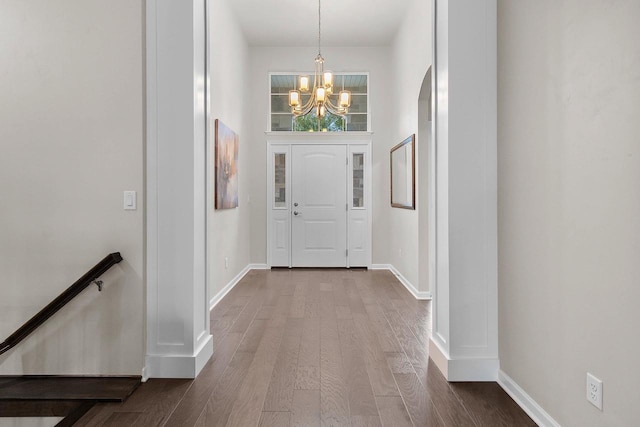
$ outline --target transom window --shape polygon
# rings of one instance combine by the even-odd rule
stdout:
[[[323,131],[330,132],[353,131],[369,131],[368,84],[368,73],[334,73],[334,89],[339,90],[347,90],[351,92],[351,105],[348,113],[343,117],[328,113],[319,121],[314,111],[305,116],[295,117],[291,112],[288,102],[289,90],[296,89],[298,76],[302,73],[270,73],[270,115],[269,119],[270,131],[291,131],[306,132]],[[309,93],[301,93],[301,100],[304,104],[309,98]]]

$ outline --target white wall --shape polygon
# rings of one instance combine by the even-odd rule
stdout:
[[[499,313],[501,369],[510,376],[562,426],[636,426],[640,417],[640,393],[637,382],[640,377],[640,342],[638,338],[640,287],[640,190],[640,52],[637,45],[640,38],[640,3],[636,1],[540,1],[518,2],[498,0],[499,217]],[[604,412],[599,411],[585,400],[586,371],[604,381]]]
[[[250,213],[249,182],[252,175],[251,162],[251,149],[252,143],[247,130],[252,121],[248,119],[249,79],[249,60],[247,43],[226,0],[209,1],[210,15],[209,52],[210,76],[210,112],[209,133],[210,137],[207,157],[208,181],[208,278],[210,299],[214,297],[240,272],[249,264],[250,240]],[[239,205],[237,209],[214,210],[215,169],[214,156],[215,133],[214,124],[215,119],[219,119],[239,136],[239,166],[238,170],[239,188]],[[229,259],[225,268],[225,258]]]
[[[432,1],[417,0],[412,3],[393,43],[391,57],[393,66],[392,73],[392,80],[394,91],[392,120],[386,123],[390,128],[391,138],[384,143],[388,154],[389,149],[412,134],[416,133],[416,160],[427,150],[427,132],[419,132],[418,111],[418,98],[423,81],[432,60]],[[418,232],[420,211],[428,207],[426,198],[419,197],[422,192],[419,187],[421,175],[428,172],[421,169],[416,161],[416,211],[390,207],[390,202],[385,207],[388,217],[389,239],[388,258],[384,261],[391,264],[410,282],[421,292],[429,292],[429,285],[423,272],[422,281],[419,277],[419,264],[428,264],[428,239],[421,240]]]
[[[388,263],[389,255],[388,246],[389,166],[390,128],[393,83],[390,77],[390,49],[386,47],[356,48],[343,48],[323,47],[322,53],[325,58],[325,67],[335,72],[359,72],[368,71],[370,75],[369,85],[372,139],[373,187],[373,214],[372,263]],[[247,99],[250,104],[249,115],[252,119],[248,135],[251,176],[250,190],[251,204],[251,263],[266,263],[266,240],[267,236],[266,205],[266,135],[268,115],[269,72],[286,71],[302,72],[312,69],[318,47],[250,47],[250,92]]]
[[[100,294],[93,285],[15,349],[0,357],[0,374],[140,374],[144,355],[143,264],[143,2],[127,0],[105,2],[72,0],[38,1],[4,0],[0,17],[0,186],[0,341],[5,338],[110,252],[120,251],[125,260],[103,276],[104,288]],[[138,191],[138,211],[123,211],[123,190]]]

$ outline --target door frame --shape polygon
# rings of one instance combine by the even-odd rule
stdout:
[[[286,195],[287,205],[286,209],[290,212],[292,208],[289,204],[291,200],[291,147],[295,145],[344,145],[348,156],[352,155],[354,147],[362,147],[365,154],[365,206],[367,222],[367,238],[365,248],[365,266],[371,269],[372,249],[372,180],[371,137],[372,133],[368,132],[338,133],[325,133],[267,132],[266,156],[267,164],[267,176],[265,182],[267,198],[266,208],[267,226],[267,267],[272,268],[272,244],[273,199],[274,195],[272,182],[273,170],[272,155],[274,148],[281,147],[285,148],[288,154],[286,175],[287,183]],[[291,248],[292,228],[291,217],[289,213],[288,222],[289,253],[288,260],[288,267],[292,269],[291,256]],[[347,173],[347,203],[352,192],[352,173],[349,162]],[[353,207],[349,207],[347,215],[347,249],[351,248],[351,241],[349,232],[352,212]],[[346,267],[351,268],[352,251],[348,251]]]

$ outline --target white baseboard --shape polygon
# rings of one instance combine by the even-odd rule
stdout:
[[[431,300],[432,296],[430,292],[421,292],[416,289],[413,284],[406,279],[392,264],[390,270],[398,279],[413,295],[416,299],[421,300]]]
[[[428,351],[429,357],[439,369],[445,378],[448,378],[448,361],[449,359],[448,352],[446,352],[434,338],[436,338],[433,335],[429,340],[428,347]]]
[[[210,299],[209,308],[211,311],[220,301],[251,269],[259,269],[251,267],[258,264],[249,264],[241,270],[226,286]]]
[[[147,355],[145,373],[149,378],[195,378],[197,376],[213,354],[213,343],[211,335],[207,335],[199,347],[193,355]]]
[[[393,265],[389,264],[372,264],[370,269],[375,270],[388,270],[392,272],[396,277],[415,298],[419,300],[431,300],[432,296],[431,292],[421,292],[416,289],[414,285],[401,274]]]
[[[371,265],[369,268],[369,269],[374,270],[391,270],[391,265],[389,264],[371,264]]]
[[[449,382],[471,381],[478,382],[494,382],[497,380],[499,368],[499,358],[451,358],[433,337],[429,339],[429,356],[440,370]]]
[[[251,270],[263,270],[270,269],[270,267],[266,264],[249,264],[248,267]]]
[[[529,416],[538,426],[545,427],[560,427],[560,424],[557,422],[533,399],[512,379],[505,373],[499,369],[497,382],[505,391]]]

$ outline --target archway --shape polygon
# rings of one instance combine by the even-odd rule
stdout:
[[[419,209],[418,216],[419,262],[418,270],[419,283],[427,283],[429,291],[433,293],[433,288],[435,281],[435,172],[435,149],[432,128],[432,69],[430,66],[424,77],[418,97],[418,116],[417,173],[417,186],[418,200],[427,201],[426,208]]]

